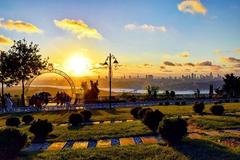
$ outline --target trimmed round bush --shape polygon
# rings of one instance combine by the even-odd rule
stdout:
[[[81,114],[83,119],[85,120],[83,121],[89,121],[92,115],[92,113],[88,110],[84,110],[79,113]]]
[[[180,102],[176,101],[178,102],[175,102],[175,105],[180,105]]]
[[[38,119],[38,120],[33,122],[29,129],[29,131],[35,135],[35,140],[41,140],[45,139],[48,135],[49,133],[53,131],[53,127],[51,123],[49,122],[47,121],[49,120],[44,120]]]
[[[35,118],[31,115],[24,115],[22,118],[22,122],[24,122],[26,124],[30,124],[34,119]]]
[[[143,119],[144,115],[146,111],[152,111],[152,109],[150,108],[144,108],[140,110],[139,109],[138,115],[139,119]]]
[[[163,119],[164,115],[163,113],[158,110],[152,111],[154,110],[147,110],[144,115],[143,118],[143,120],[142,120],[145,125],[154,132],[156,132],[159,125],[159,122]]]
[[[6,128],[8,129],[0,130],[0,159],[14,159],[20,151],[25,145],[27,142],[27,136],[26,134],[22,134],[19,130],[12,128]]]
[[[21,122],[20,122],[19,118],[15,117],[11,117],[6,120],[6,125],[9,126],[13,126],[18,127],[19,126]]]
[[[224,111],[224,109],[223,105],[213,105],[212,107],[211,105],[210,111],[215,115],[223,115]]]
[[[166,101],[164,104],[166,105],[170,105],[170,102]]]
[[[204,111],[205,106],[203,102],[199,103],[195,103],[193,106],[193,110],[194,112],[199,114],[203,114],[203,109]]]
[[[160,121],[159,128],[159,132],[163,139],[170,145],[172,145],[180,143],[183,137],[187,135],[187,123],[184,119],[180,118],[170,118],[168,119],[164,119],[161,123]]]
[[[186,105],[186,103],[187,102],[183,101],[182,100],[181,105]]]
[[[74,114],[76,113],[72,114],[69,116],[69,123],[73,124],[71,125],[73,126],[77,126],[81,124],[83,120],[82,115],[80,114],[76,114],[78,113]]]
[[[140,118],[139,117],[138,115],[139,111],[143,108],[141,107],[134,107],[133,110],[132,108],[130,112],[132,116],[136,119]]]

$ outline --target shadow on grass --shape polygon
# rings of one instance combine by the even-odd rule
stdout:
[[[178,151],[182,153],[190,159],[193,160],[216,160],[235,160],[240,159],[240,153],[236,153],[226,147],[209,141],[203,140],[192,140],[188,139],[180,145],[174,146],[174,148]]]
[[[123,113],[126,113],[126,111],[122,110],[118,110],[114,108],[110,110],[109,109],[103,110],[106,112],[110,114],[117,115],[119,115]]]

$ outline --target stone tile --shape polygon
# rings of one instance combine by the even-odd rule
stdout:
[[[92,124],[100,124],[100,122],[92,122]]]
[[[120,144],[121,146],[128,145],[135,145],[136,144],[133,138],[120,138]]]
[[[112,146],[111,143],[111,139],[107,139],[109,140],[101,140],[97,141],[97,143],[96,147],[101,148],[111,147]]]
[[[110,121],[104,121],[103,124],[110,124],[112,122]]]
[[[114,121],[114,123],[122,123],[124,121]]]
[[[71,149],[74,143],[74,141],[72,140],[68,140],[66,144],[64,145],[63,149]]]
[[[66,142],[55,142],[51,144],[47,149],[47,151],[51,151],[60,150],[65,146]]]
[[[112,146],[116,146],[120,145],[120,142],[118,138],[115,138],[111,139],[111,142]]]
[[[89,140],[88,143],[88,148],[95,148],[97,143],[97,141],[95,140]]]
[[[142,144],[143,143],[140,137],[133,137],[134,140],[136,144]]]
[[[77,141],[79,142],[75,142],[72,147],[72,149],[87,149],[88,145],[88,141]]]
[[[32,144],[31,144],[27,147],[22,150],[23,151],[28,152],[32,152],[39,151],[41,148],[43,144],[41,143],[34,143]]]
[[[148,136],[150,137],[141,137],[142,142],[145,144],[154,144],[159,142],[158,138],[157,138],[153,136]]]

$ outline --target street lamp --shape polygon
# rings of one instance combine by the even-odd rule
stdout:
[[[112,107],[112,103],[111,102],[112,98],[111,94],[112,86],[112,64],[116,66],[118,65],[118,62],[115,56],[110,53],[109,56],[108,55],[105,61],[102,65],[107,66],[108,66],[109,71],[108,75],[109,81],[109,109],[113,108]],[[114,60],[113,62],[111,61]]]

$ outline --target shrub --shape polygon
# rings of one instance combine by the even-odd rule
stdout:
[[[14,159],[20,151],[25,145],[27,142],[27,136],[26,134],[22,134],[19,130],[12,128],[6,128],[8,129],[1,130],[0,133],[0,159]]]
[[[237,99],[235,99],[234,102],[239,102],[239,100]]]
[[[29,131],[35,135],[35,140],[42,140],[46,138],[51,131],[52,133],[53,128],[52,124],[49,122],[47,121],[49,120],[42,120],[38,119],[37,121],[34,121],[29,129]]]
[[[26,124],[30,124],[34,119],[34,117],[30,115],[24,115],[22,118],[22,122],[24,122]]]
[[[169,143],[167,144],[173,145],[178,143],[181,142],[182,138],[187,135],[187,123],[184,119],[178,118],[170,118],[168,119],[164,119],[161,123],[160,121],[159,128],[159,132],[163,139]]]
[[[171,104],[167,101],[163,104],[168,105],[169,105]]]
[[[154,132],[156,132],[159,125],[159,123],[162,119],[164,116],[164,114],[158,110],[152,111],[154,110],[147,110],[144,115],[143,118],[143,120],[142,120],[145,125]]]
[[[180,102],[175,102],[175,105],[180,105]]]
[[[72,126],[76,126],[82,123],[83,119],[81,114],[71,114],[69,117],[69,123],[73,124],[72,125]]]
[[[187,102],[183,101],[182,100],[181,105],[186,105],[186,103]]]
[[[144,108],[140,110],[139,109],[138,115],[139,119],[143,119],[144,115],[146,111],[152,111],[152,109],[150,108]]]
[[[225,102],[226,103],[230,103],[230,99],[226,99]]]
[[[11,117],[6,120],[6,125],[9,126],[17,126],[15,127],[19,126],[20,122],[21,123],[19,119],[20,118],[15,117]]]
[[[202,114],[205,107],[204,103],[202,102],[200,103],[195,103],[193,106],[193,110],[195,113]]]
[[[140,118],[139,117],[138,115],[139,111],[143,108],[141,107],[134,107],[133,110],[132,108],[130,112],[132,116],[136,119]]]
[[[211,112],[215,115],[223,115],[224,111],[224,109],[223,105],[213,105],[210,109]]]
[[[84,120],[85,121],[89,121],[92,115],[92,113],[88,110],[84,110],[80,112]]]

